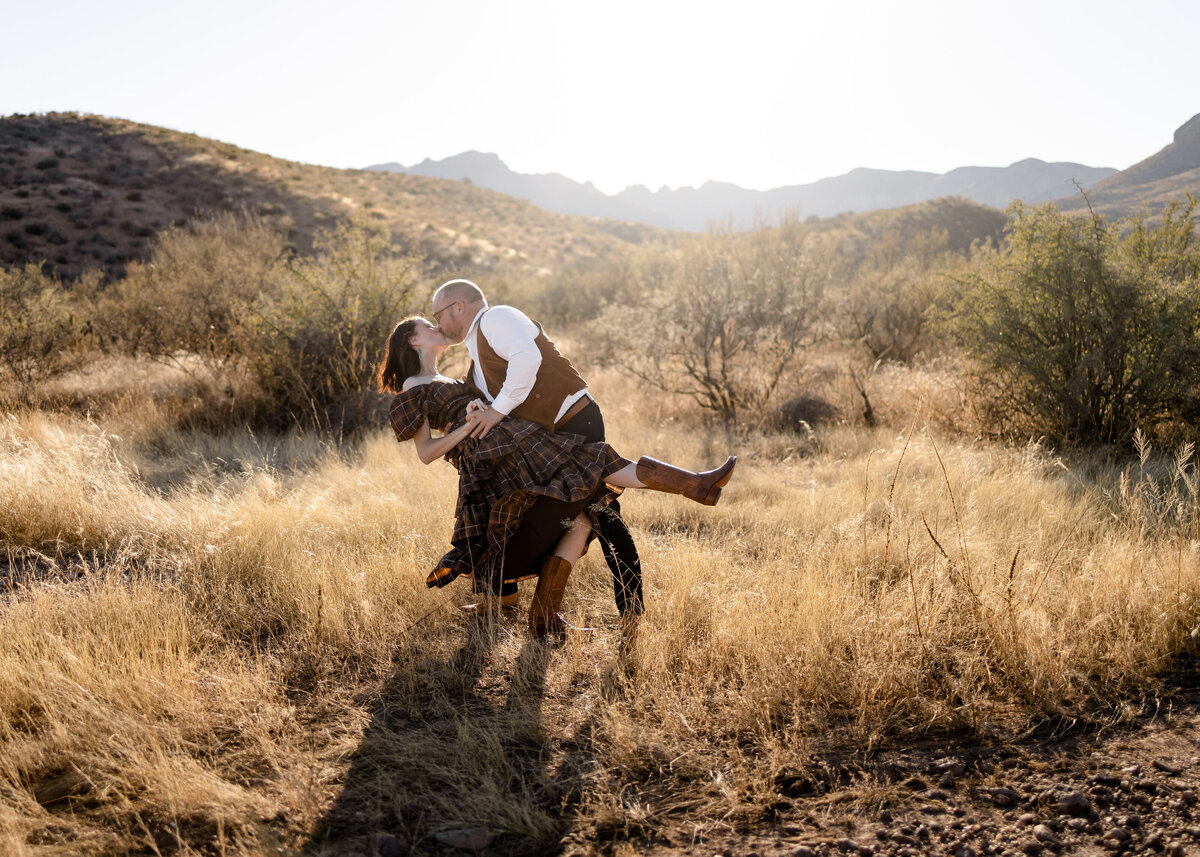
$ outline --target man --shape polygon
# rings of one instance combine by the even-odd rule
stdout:
[[[465,342],[472,361],[467,379],[491,405],[473,414],[476,437],[482,437],[509,415],[536,421],[549,430],[577,434],[594,443],[605,439],[603,417],[580,375],[535,322],[517,309],[503,305],[490,308],[481,290],[469,280],[457,279],[442,284],[433,296],[433,321],[451,342]],[[597,531],[606,561],[613,573],[615,599],[622,621],[624,639],[632,641],[643,606],[641,568],[637,549],[615,502],[599,510]],[[531,568],[562,532],[563,504],[542,496],[525,515],[505,551],[504,563],[510,568]],[[561,632],[566,626],[557,612],[571,567],[558,557],[546,557],[530,610],[530,626],[534,633]]]

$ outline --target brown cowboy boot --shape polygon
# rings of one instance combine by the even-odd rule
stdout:
[[[569,631],[590,634],[593,629],[576,627],[567,622],[558,612],[564,596],[567,580],[573,566],[558,555],[551,555],[544,560],[530,607],[529,620],[529,629],[532,636],[539,638],[550,636],[561,638]]]
[[[663,492],[679,494],[705,505],[714,505],[720,496],[722,488],[729,480],[737,460],[736,456],[730,456],[722,466],[713,470],[698,473],[684,470],[648,457],[639,458],[636,468],[636,476],[646,487]]]

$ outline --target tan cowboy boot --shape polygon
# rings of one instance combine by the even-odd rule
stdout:
[[[566,584],[573,566],[558,555],[551,555],[544,560],[530,607],[529,620],[529,629],[532,636],[539,638],[550,636],[561,638],[569,631],[591,634],[593,629],[576,627],[567,622],[558,612],[565,594]]]
[[[648,457],[639,458],[636,468],[636,478],[649,488],[669,493],[680,494],[690,499],[705,505],[714,505],[720,496],[722,488],[729,480],[737,460],[736,456],[730,456],[722,466],[713,470],[698,473],[681,469]]]

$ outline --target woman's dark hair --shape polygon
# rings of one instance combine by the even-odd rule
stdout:
[[[417,322],[426,320],[418,316],[412,316],[401,321],[395,326],[386,343],[382,360],[378,368],[376,379],[379,389],[384,392],[398,393],[402,391],[404,382],[410,377],[419,373],[421,368],[419,356],[410,343]]]

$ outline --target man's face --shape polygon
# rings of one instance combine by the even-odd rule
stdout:
[[[439,330],[453,343],[463,342],[468,327],[464,303],[461,299],[455,300],[440,297],[435,302],[432,314]]]

